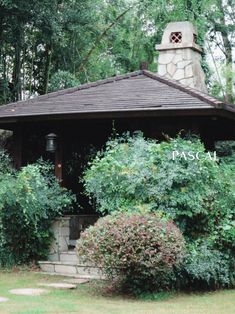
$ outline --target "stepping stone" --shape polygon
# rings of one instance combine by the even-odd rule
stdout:
[[[85,279],[79,278],[76,279],[76,278],[72,279],[64,279],[65,282],[73,284],[84,284],[89,282],[89,279]]]
[[[4,297],[0,297],[0,304],[1,302],[5,302],[9,301],[9,299]]]
[[[10,290],[10,293],[16,295],[21,295],[34,296],[38,296],[48,292],[50,291],[45,289],[31,288],[24,288],[20,289],[16,289]]]
[[[42,286],[44,286],[53,288],[62,289],[74,289],[78,286],[74,284],[64,283],[42,283],[37,285]]]

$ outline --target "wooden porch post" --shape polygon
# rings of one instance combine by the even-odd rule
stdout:
[[[55,156],[55,175],[59,182],[61,186],[62,184],[62,180],[63,182],[62,175],[62,141],[59,141],[57,151],[56,149]]]
[[[22,132],[21,128],[18,128],[13,131],[13,165],[15,169],[17,169],[21,168],[22,164],[22,146],[23,142],[22,137]]]

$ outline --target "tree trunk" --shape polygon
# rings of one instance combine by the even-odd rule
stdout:
[[[226,62],[226,70],[225,74],[226,84],[226,100],[228,103],[232,103],[234,99],[233,98],[233,79],[232,74],[233,70],[232,66],[233,62],[232,55],[232,45],[229,39],[229,33],[227,25],[226,27],[226,22],[225,13],[223,5],[222,0],[218,0],[217,2],[220,10],[221,15],[220,20],[220,31],[222,38],[224,47]]]
[[[31,97],[32,93],[32,89],[33,79],[34,63],[34,58],[36,54],[35,44],[33,40],[32,49],[32,57],[30,65],[29,81],[29,94]]]
[[[23,28],[21,23],[18,17],[16,17],[16,25],[13,26],[13,34],[15,35],[16,41],[15,39],[14,50],[14,56],[13,73],[12,78],[13,76],[13,100],[16,101],[21,100],[21,60],[22,40],[22,30]]]
[[[21,53],[21,49],[19,44],[17,41],[14,48],[15,50],[15,55],[13,73],[13,79],[14,93],[13,98],[14,96],[14,101],[16,101],[20,100],[20,99],[21,93],[20,95],[21,86],[20,88],[21,82],[20,76],[21,62],[20,57]]]
[[[43,93],[46,94],[48,93],[48,88],[50,73],[51,63],[52,47],[52,43],[50,43],[46,45],[45,56],[46,59],[45,64],[44,80],[43,85]]]
[[[3,33],[3,18],[1,15],[0,20],[0,66],[2,66],[2,51],[3,41],[2,37]]]

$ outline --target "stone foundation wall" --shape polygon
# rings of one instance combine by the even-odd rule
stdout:
[[[80,237],[80,233],[85,229],[91,225],[92,225],[97,221],[98,217],[97,215],[73,215],[69,216],[66,216],[58,218],[54,221],[52,225],[52,229],[54,236],[54,238],[50,248],[48,259],[51,261],[60,261],[61,257],[61,252],[67,252],[70,245],[76,245],[76,240]]]
[[[56,219],[53,224],[52,228],[54,235],[54,239],[51,245],[50,250],[49,257],[48,257],[50,261],[59,261],[60,259],[60,252],[64,252],[68,250],[69,241],[70,233],[70,218],[69,216],[61,217]]]

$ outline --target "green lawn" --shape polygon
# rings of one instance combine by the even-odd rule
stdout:
[[[235,313],[235,290],[231,290],[208,293],[194,294],[176,294],[172,296],[167,300],[161,301],[140,301],[116,296],[108,297],[102,296],[95,288],[94,283],[85,284],[79,285],[77,289],[67,291],[51,289],[49,294],[41,296],[17,296],[9,294],[10,289],[27,287],[36,288],[38,283],[47,282],[58,282],[62,281],[63,277],[54,277],[37,274],[37,273],[23,271],[21,272],[0,272],[0,297],[7,297],[11,300],[5,303],[0,303],[0,314],[11,313],[23,314],[68,313],[91,314],[89,313],[110,314],[115,313],[120,314],[143,313],[149,314],[153,313],[162,314],[217,314],[231,314]]]

